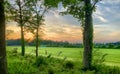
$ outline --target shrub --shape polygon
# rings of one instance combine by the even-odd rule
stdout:
[[[58,52],[57,56],[59,56],[63,53],[62,52],[63,51]]]
[[[40,56],[36,58],[35,65],[38,67],[42,65],[47,65],[47,60],[44,58],[46,57]]]
[[[15,48],[11,51],[14,53],[17,53],[17,50],[19,49]]]
[[[99,49],[95,50],[93,52],[93,59],[92,63],[94,67],[98,66],[103,65],[103,64],[105,60],[105,56],[106,58],[107,54],[103,54],[102,51],[101,53]]]
[[[48,74],[54,74],[54,69],[53,68],[49,68],[48,70]]]
[[[120,74],[120,68],[119,67],[111,66],[107,66],[103,65],[95,68],[97,68],[97,69],[96,73],[99,74]]]
[[[73,69],[74,67],[74,63],[71,61],[67,61],[62,65],[66,68],[69,69]]]
[[[30,63],[26,60],[23,58],[23,60],[19,60],[15,59],[17,60],[14,59],[14,62],[12,59],[12,61],[8,63],[8,74],[33,74],[37,72],[37,69],[32,66],[32,63]]]
[[[50,54],[46,57],[48,58],[51,58],[52,54]]]

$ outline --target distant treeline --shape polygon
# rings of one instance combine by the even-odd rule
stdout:
[[[107,43],[95,43],[94,46],[96,48],[109,48],[120,49],[120,40],[119,42]]]
[[[57,42],[59,41],[46,40],[40,40],[40,46],[43,47],[64,47],[77,48],[82,48],[84,46],[80,43],[70,43],[66,41],[61,41]],[[10,46],[17,46],[21,45],[21,40],[19,39],[15,39],[17,40],[7,40],[7,45]],[[35,40],[33,40],[29,42],[26,41],[26,45],[31,46],[35,46]]]
[[[80,43],[70,43],[66,41],[61,41],[57,42],[59,41],[45,40],[40,40],[40,46],[43,47],[64,47],[77,48],[81,48],[84,46]],[[112,43],[95,43],[94,46],[96,48],[112,48],[119,49],[120,47],[120,42],[116,42]],[[7,42],[6,42],[8,46],[17,46],[21,45],[21,40],[19,39],[15,39],[17,40],[7,40]],[[26,41],[26,45],[31,46],[35,46],[35,40],[33,40],[29,42]]]

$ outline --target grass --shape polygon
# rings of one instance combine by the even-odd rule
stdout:
[[[7,46],[7,52],[8,66],[8,70],[9,74],[120,74],[120,69],[119,67],[109,66],[97,66],[96,64],[96,70],[88,71],[85,72],[81,70],[82,66],[81,62],[82,60],[82,55],[83,49],[81,48],[67,48],[47,47],[43,47],[39,49],[39,55],[43,55],[36,58],[35,56],[35,52],[34,47],[26,47],[26,55],[23,57],[19,55],[21,55],[20,53],[21,49],[20,46]],[[120,56],[120,55],[113,55],[120,52],[120,50],[115,50],[101,49],[100,52],[105,53],[106,53],[111,56],[107,56],[106,58],[106,61],[104,62],[108,63],[109,62],[113,64],[111,65],[119,64],[119,58],[117,58],[115,61],[114,57],[118,57]],[[18,53],[14,52],[13,51],[14,48],[18,48]],[[112,58],[114,59],[111,59]]]
[[[39,55],[41,55],[45,56],[50,54],[55,57],[58,58],[65,58],[65,56],[68,60],[81,61],[82,61],[82,57],[83,53],[82,55],[83,49],[84,48],[64,48],[60,47],[62,48],[54,47],[43,47],[39,48]],[[119,60],[120,54],[120,50],[118,49],[100,49],[98,50],[104,54],[108,54],[107,55],[105,58],[105,63],[109,65],[115,65],[120,66],[120,58]],[[35,47],[33,47],[27,46],[26,49],[26,53],[31,54],[33,54],[34,56],[35,52]],[[20,46],[7,46],[7,51],[10,51],[14,49],[14,48],[18,48],[18,52],[21,52],[21,50]],[[61,53],[59,56],[60,51]],[[47,55],[46,53],[47,50]]]

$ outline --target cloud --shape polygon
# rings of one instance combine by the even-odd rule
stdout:
[[[94,24],[101,25],[102,27],[103,23],[105,25],[112,26],[116,25],[119,26],[120,20],[119,22],[120,18],[120,13],[119,15],[120,11],[120,0],[104,0],[100,1],[97,5],[96,13],[95,11],[93,17],[94,15]]]
[[[115,28],[110,26],[104,25],[100,26],[102,25],[95,25],[95,28],[94,33],[95,31],[94,36],[94,41],[97,42],[113,42],[120,41],[119,35],[120,37],[120,31],[115,29]]]
[[[102,0],[101,2],[97,3],[97,7],[96,12],[93,13],[93,17],[94,31],[94,41],[97,42],[105,42],[120,41],[120,13],[119,15],[120,11],[120,0]],[[68,15],[62,16],[57,13],[60,12],[56,9],[53,9],[49,11],[45,16],[45,24],[47,25],[44,25],[44,30],[45,36],[44,34],[43,38],[57,41],[61,41],[78,42],[82,42],[82,33],[80,25],[81,24],[77,21],[79,20],[75,18],[71,15]],[[64,9],[61,7],[57,9],[62,10]],[[11,23],[11,25],[13,24],[15,23]],[[61,6],[60,4],[59,6]]]
[[[120,0],[104,0],[100,1],[100,3],[104,4],[108,4],[106,3],[113,5],[117,3],[120,3]]]
[[[94,15],[95,20],[98,20],[103,23],[104,22],[108,22],[107,19],[106,19],[103,17],[99,15],[95,14]]]
[[[71,15],[63,15],[65,16],[60,15],[56,9],[53,9],[51,10],[47,13],[45,17],[46,21],[44,22],[53,22],[57,24],[62,24],[65,23],[63,24],[75,25],[80,26],[80,22],[79,24],[78,19],[75,18]]]
[[[103,41],[103,42],[119,40],[119,38],[118,38],[120,34],[119,33],[115,33],[119,31],[120,23],[120,16],[119,11],[120,13],[119,6],[120,5],[119,1],[109,1],[105,0],[100,2],[97,5],[97,7],[96,12],[93,13],[94,23],[95,27],[94,28],[95,33],[94,37],[96,42],[100,42]],[[78,41],[82,41],[82,33],[80,27],[80,22],[79,24],[78,19],[74,18],[72,15],[68,15],[62,16],[57,13],[53,13],[55,14],[50,14],[46,16],[46,25],[47,23],[46,31],[46,35],[49,39],[62,40],[66,40],[71,42],[72,41],[74,42],[78,40]],[[115,4],[112,4],[113,3]],[[110,38],[107,38],[108,37]]]
[[[48,26],[46,23],[45,28],[45,39],[55,40],[56,41],[63,41],[76,42],[77,41],[78,42],[82,41],[82,34],[80,25],[79,27],[75,25],[63,24],[62,25],[58,24],[53,24],[51,23],[50,25],[50,22]]]

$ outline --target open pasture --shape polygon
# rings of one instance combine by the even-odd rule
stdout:
[[[68,60],[78,61],[82,61],[82,57],[83,53],[82,55],[83,51],[83,48],[69,48],[55,47],[40,47],[39,50],[39,55],[47,56],[48,55],[52,55],[50,56],[62,59],[66,58]],[[108,65],[114,65],[112,66],[116,65],[114,66],[120,66],[120,50],[118,49],[100,49],[99,47],[99,50],[95,48],[94,49],[94,50],[98,50],[99,52],[103,54],[107,54],[107,56],[105,58],[105,62],[104,63]],[[36,55],[35,54],[35,47],[27,46],[26,49],[26,54]],[[18,52],[21,52],[21,47],[19,46],[7,46],[7,51],[11,51],[15,48],[17,48]],[[101,56],[103,55],[96,55],[98,56],[94,55],[97,57]]]

